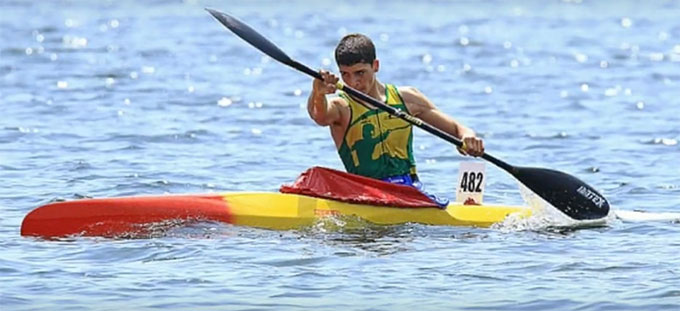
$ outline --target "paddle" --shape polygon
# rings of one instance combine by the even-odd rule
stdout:
[[[486,153],[481,157],[511,174],[522,184],[568,216],[576,220],[592,220],[604,218],[609,213],[609,204],[605,198],[593,188],[577,178],[568,174],[555,170],[540,168],[513,166]],[[292,59],[270,41],[246,24],[227,14],[211,9],[205,9],[221,23],[241,38],[262,52],[280,62],[318,79],[323,79],[319,73]],[[461,148],[464,144],[457,138],[432,126],[427,123],[400,110],[394,108],[350,87],[338,82],[337,89],[342,90],[352,96],[372,105],[406,121]]]

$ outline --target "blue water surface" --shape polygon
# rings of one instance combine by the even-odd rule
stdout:
[[[332,52],[340,36],[357,31],[373,37],[381,62],[380,81],[417,87],[444,111],[476,130],[485,140],[488,152],[513,164],[553,168],[573,174],[599,189],[617,210],[670,213],[680,210],[680,1],[440,1],[127,1],[37,1],[1,0],[0,5],[0,199],[0,301],[3,310],[647,310],[680,310],[680,227],[676,221],[613,221],[607,227],[569,231],[488,229],[415,225],[387,226],[318,226],[285,232],[202,222],[143,239],[76,238],[56,241],[20,237],[21,219],[34,208],[51,200],[135,195],[237,191],[274,191],[312,165],[342,169],[327,129],[316,126],[308,117],[305,106],[312,79],[262,55],[218,24],[203,8],[212,7],[234,14],[267,36],[291,56],[312,67],[337,71]],[[453,146],[416,129],[414,145],[421,177],[431,192],[453,197],[459,163],[464,160]],[[522,204],[516,182],[503,171],[488,164],[487,202]]]

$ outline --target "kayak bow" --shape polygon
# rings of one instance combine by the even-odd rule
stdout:
[[[502,222],[508,215],[515,214],[522,218],[531,215],[531,209],[527,207],[494,205],[464,205],[460,203],[452,203],[446,209],[432,208],[401,208],[355,204],[294,194],[259,192],[236,192],[223,194],[147,196],[89,199],[50,203],[34,209],[24,218],[21,229],[21,235],[49,238],[70,236],[74,235],[114,237],[128,234],[143,233],[154,223],[177,220],[184,221],[211,221],[278,230],[293,229],[315,224],[321,218],[331,216],[353,216],[374,224],[387,225],[414,223],[438,225],[487,227],[495,223]]]

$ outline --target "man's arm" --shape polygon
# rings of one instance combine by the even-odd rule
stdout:
[[[463,154],[474,156],[481,156],[484,152],[484,148],[483,141],[477,137],[474,131],[468,127],[457,121],[440,110],[423,94],[413,87],[400,87],[399,91],[406,104],[409,111],[413,116],[417,117],[431,125],[460,139],[464,142],[465,150],[458,149]]]
[[[329,101],[326,97],[327,94],[333,94],[336,90],[335,82],[339,81],[337,77],[327,71],[321,70],[320,73],[325,80],[314,79],[311,93],[308,99],[307,109],[310,116],[318,125],[323,126],[334,124],[340,121],[340,115],[339,106],[337,102],[340,99],[332,99]]]

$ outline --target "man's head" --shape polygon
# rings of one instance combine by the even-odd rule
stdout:
[[[338,44],[335,51],[335,56],[341,75],[343,81],[348,85],[364,93],[368,93],[375,83],[375,74],[379,68],[379,62],[376,58],[375,47],[371,39],[364,35],[360,34],[349,34],[342,38]]]
[[[364,35],[356,33],[347,35],[340,40],[335,50],[335,55],[336,63],[340,66],[351,66],[359,63],[363,63],[371,65],[376,58],[375,47],[371,39]]]

